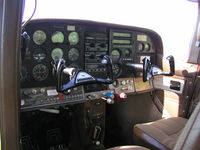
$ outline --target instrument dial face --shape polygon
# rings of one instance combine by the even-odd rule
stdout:
[[[68,42],[69,40],[70,45],[76,45],[79,41],[79,36],[77,32],[71,32],[68,37]]]
[[[53,33],[51,37],[52,44],[53,43],[63,43],[64,41],[64,34],[62,32],[58,31],[57,31]]]
[[[59,59],[63,57],[63,50],[60,48],[56,48],[52,50],[51,56],[53,60]]]
[[[111,56],[113,60],[114,61],[115,61],[119,60],[120,56],[121,56],[119,50],[113,50],[111,54]]]
[[[150,51],[151,47],[150,44],[146,43],[144,45],[144,50],[149,51]]]
[[[72,61],[76,61],[79,57],[79,51],[75,48],[73,48],[69,50],[68,54],[68,58]]]
[[[143,51],[144,49],[144,44],[143,43],[139,43],[138,45],[138,49],[139,51]]]
[[[40,62],[46,58],[46,54],[44,50],[42,49],[36,49],[33,54],[33,59],[38,62]]]
[[[45,32],[41,30],[38,30],[34,32],[33,35],[33,39],[34,43],[38,45],[42,45],[46,40],[46,33]]]
[[[35,66],[32,71],[33,78],[37,81],[41,81],[45,80],[48,76],[49,71],[48,70],[48,69],[45,65],[41,64],[39,64]]]

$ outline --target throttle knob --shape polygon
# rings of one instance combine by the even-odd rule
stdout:
[[[104,100],[109,104],[114,104],[114,99],[115,97],[113,93],[111,92],[106,92],[108,93],[103,93],[104,97],[100,98],[103,100]]]

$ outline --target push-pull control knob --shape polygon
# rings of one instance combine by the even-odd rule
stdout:
[[[110,92],[106,92],[108,93],[103,93],[103,97],[102,95],[101,99],[104,100],[109,104],[114,104],[114,97],[115,99],[114,93]]]
[[[127,98],[127,94],[123,92],[119,94],[118,93],[118,97],[124,100],[125,99]]]
[[[119,93],[115,95],[115,102],[118,103],[119,103],[125,100],[126,98],[127,100],[127,94],[123,92],[121,93]]]

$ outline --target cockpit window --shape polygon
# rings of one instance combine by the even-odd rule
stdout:
[[[37,9],[33,19],[45,18],[70,19],[80,19],[97,21],[104,22],[121,24],[142,27],[151,29],[155,31],[162,37],[164,48],[164,55],[174,55],[176,58],[187,61],[189,53],[190,43],[196,22],[198,8],[198,4],[184,0],[131,0],[120,1],[112,0],[103,0],[99,1],[91,0],[55,0],[57,1],[49,0],[37,0]],[[27,20],[31,14],[34,8],[34,0],[26,0],[25,9],[23,20]]]

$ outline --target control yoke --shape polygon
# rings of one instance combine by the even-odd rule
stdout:
[[[154,76],[158,75],[173,76],[175,72],[175,70],[174,57],[170,55],[166,58],[169,62],[170,70],[170,72],[165,72],[159,68],[155,65],[151,64],[150,60],[146,57],[143,59],[143,65],[141,64],[135,64],[127,63],[126,66],[132,67],[136,69],[144,71],[143,72],[143,82],[145,82],[150,79]]]
[[[103,58],[101,63],[106,65],[108,73],[108,79],[96,78],[82,70],[75,71],[77,70],[74,68],[72,68],[66,67],[64,59],[60,59],[56,60],[55,64],[55,68],[57,77],[57,91],[60,92],[64,92],[74,87],[76,87],[80,85],[93,84],[101,83],[105,84],[109,84],[113,83],[114,80],[112,68],[112,61],[110,57],[106,55]],[[63,83],[63,77],[66,77],[67,74],[69,76],[69,80],[68,83],[64,84]]]

